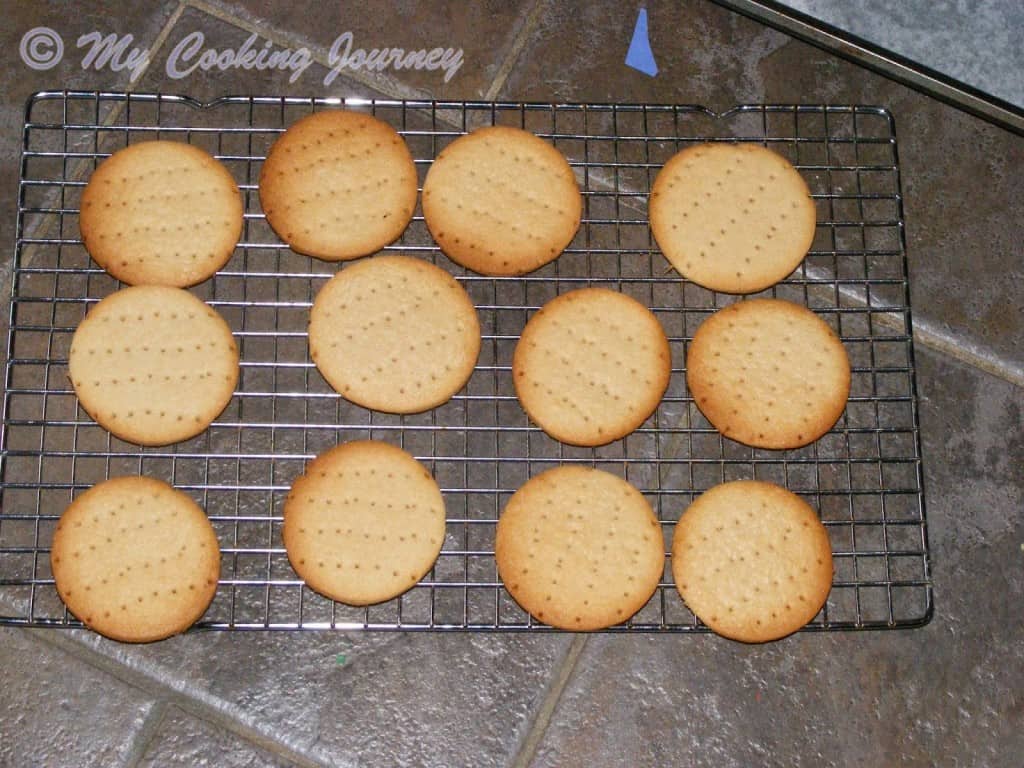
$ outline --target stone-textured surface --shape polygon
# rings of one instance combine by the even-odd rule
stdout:
[[[0,627],[0,766],[126,766],[135,739],[154,704],[149,696],[43,641],[37,632]]]
[[[900,151],[914,317],[944,335],[953,335],[994,355],[1024,377],[1024,314],[1007,310],[1024,296],[1024,273],[1010,267],[1019,262],[1024,234],[1024,177],[1015,171],[1024,161],[1024,142],[1017,136],[955,110],[885,78],[702,0],[648,3],[650,40],[660,71],[654,79],[623,66],[634,17],[613,0],[604,0],[578,8],[556,3],[547,5],[499,96],[508,98],[701,104],[720,111],[739,103],[879,104],[894,113]]]
[[[895,4],[886,0],[858,0],[842,2],[835,0],[789,0],[783,4],[971,86],[1024,108],[1024,83],[1019,75],[1024,68],[1024,52],[1020,32],[1024,24],[1024,6],[1015,0],[980,0],[936,3],[929,0],[906,0]]]
[[[294,763],[243,740],[213,724],[197,719],[176,708],[172,707],[165,713],[137,765],[141,768],[172,768],[177,765],[186,768],[199,768],[205,766],[220,768],[284,768]]]
[[[1023,647],[1019,639],[1024,620],[1024,524],[1019,513],[1024,503],[1023,390],[931,352],[918,354],[936,613],[931,625],[915,631],[837,635],[800,634],[766,646],[746,646],[714,637],[590,637],[533,761],[536,766],[635,765],[751,766],[756,765],[1017,766],[1024,746]]]
[[[257,633],[193,633],[144,647],[122,646],[80,631],[73,635],[87,647],[165,686],[173,687],[312,760],[332,765],[388,766],[401,764],[456,765],[472,754],[474,766],[500,766],[516,750],[542,700],[546,686],[571,639],[567,636],[295,632]]]

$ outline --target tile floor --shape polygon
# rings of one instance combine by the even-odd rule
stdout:
[[[1024,140],[708,2],[648,3],[652,42],[661,72],[653,79],[622,65],[636,13],[631,3],[597,2],[578,7],[553,2],[388,4],[370,12],[348,5],[197,0],[179,3],[84,3],[71,14],[63,2],[8,5],[0,78],[0,168],[7,187],[0,197],[0,247],[12,254],[24,99],[40,88],[78,87],[183,92],[204,100],[230,93],[264,93],[700,103],[719,110],[738,102],[875,103],[893,110],[900,142],[936,611],[929,626],[910,631],[800,635],[763,647],[744,647],[710,636],[512,635],[289,632],[192,633],[144,648],[118,645],[82,631],[0,628],[0,765],[693,765],[1017,765],[1024,746],[1024,471],[1024,268]],[[286,73],[210,72],[172,80],[163,67],[171,48],[198,29],[210,45],[239,45],[253,33],[280,46],[308,47],[319,61],[294,84]],[[349,29],[357,46],[462,46],[466,61],[447,83],[440,73],[350,72],[321,88],[331,39]],[[133,83],[126,72],[82,70],[72,41],[91,30],[134,34],[135,44],[153,48],[150,67]],[[66,41],[66,61],[47,72],[29,70],[17,57],[20,36],[37,25],[58,29]]]

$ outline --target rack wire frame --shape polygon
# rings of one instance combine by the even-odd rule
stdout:
[[[908,628],[926,624],[933,611],[899,165],[893,116],[884,108],[858,105],[742,105],[719,114],[697,105],[602,104],[235,97],[203,103],[178,95],[46,90],[28,100],[25,119],[0,442],[0,625],[81,626],[57,598],[48,561],[54,523],[76,494],[109,476],[141,473],[161,478],[190,494],[208,513],[222,545],[221,579],[213,604],[196,627],[222,629],[550,630],[517,607],[498,579],[492,550],[496,520],[511,494],[529,477],[558,464],[576,463],[612,471],[640,488],[662,522],[668,550],[675,521],[691,500],[716,483],[745,477],[774,481],[803,496],[820,514],[832,541],[836,574],[829,600],[807,630]],[[584,195],[584,218],[577,237],[560,258],[524,278],[492,278],[470,273],[446,259],[429,237],[419,208],[403,238],[386,250],[412,252],[451,271],[475,299],[483,333],[481,357],[470,381],[449,403],[423,415],[397,416],[368,411],[343,400],[329,388],[307,358],[307,312],[316,291],[340,266],[297,255],[275,237],[259,208],[259,167],[275,137],[311,110],[340,107],[366,111],[392,124],[410,144],[421,182],[433,158],[453,139],[479,125],[504,124],[525,128],[554,143],[570,160]],[[78,405],[65,373],[71,334],[90,306],[120,286],[89,259],[78,232],[79,197],[92,169],[113,151],[134,142],[155,138],[186,141],[212,152],[234,174],[245,200],[245,226],[233,258],[215,277],[192,290],[227,317],[240,348],[242,373],[234,400],[206,433],[179,445],[147,449],[120,441],[98,427]],[[701,320],[739,297],[714,293],[680,278],[661,255],[646,223],[646,197],[659,167],[681,148],[702,141],[756,142],[786,156],[803,174],[817,206],[818,228],[811,250],[795,274],[760,295],[790,299],[813,309],[838,332],[850,356],[854,376],[847,411],[830,433],[806,448],[782,452],[748,448],[721,437],[698,411],[685,386],[685,349]],[[387,440],[412,452],[439,479],[448,512],[446,540],[434,569],[407,594],[380,605],[352,609],[309,591],[291,570],[281,541],[282,501],[307,460],[338,442],[365,438]],[[604,285],[639,298],[660,318],[670,339],[674,363],[668,392],[655,414],[635,433],[606,447],[580,449],[555,442],[530,423],[514,398],[510,356],[530,313],[556,294],[587,285]],[[707,632],[681,601],[672,582],[666,553],[665,575],[649,604],[614,632]]]

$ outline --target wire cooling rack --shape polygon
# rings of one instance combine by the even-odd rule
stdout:
[[[750,477],[776,482],[803,496],[819,511],[831,538],[836,572],[831,596],[808,629],[896,628],[927,623],[932,607],[897,146],[892,117],[882,108],[859,106],[741,106],[719,115],[697,106],[449,102],[228,97],[205,105],[181,96],[66,91],[37,93],[28,103],[24,133],[0,454],[0,623],[77,626],[55,593],[48,552],[56,519],[76,494],[109,476],[141,473],[164,479],[192,495],[206,509],[222,543],[222,572],[216,598],[199,626],[214,628],[326,628],[544,630],[517,606],[498,581],[492,549],[497,517],[512,493],[528,478],[559,463],[579,463],[612,471],[636,485],[654,506],[670,545],[674,521],[697,494],[723,481]],[[570,160],[584,193],[584,220],[577,237],[560,259],[523,278],[491,278],[468,273],[445,258],[430,239],[419,211],[401,240],[389,249],[415,253],[455,273],[477,304],[484,338],[479,363],[466,388],[445,405],[421,415],[400,416],[371,412],[337,397],[309,362],[306,338],[307,311],[318,288],[340,267],[293,254],[270,230],[259,207],[257,185],[261,162],[278,134],[311,110],[341,106],[373,113],[399,130],[411,148],[422,181],[433,157],[457,136],[481,124],[521,125],[554,143]],[[80,410],[67,378],[67,355],[73,331],[91,305],[119,287],[85,253],[77,224],[81,191],[95,166],[120,146],[156,138],[186,141],[217,155],[236,177],[247,204],[243,239],[223,271],[193,290],[228,319],[241,349],[242,375],[233,402],[206,433],[166,448],[141,448],[112,437]],[[814,309],[840,334],[853,365],[852,392],[845,414],[832,431],[806,448],[782,452],[752,449],[722,438],[699,413],[685,387],[685,349],[699,323],[716,309],[736,300],[679,279],[653,243],[646,219],[647,194],[660,165],[687,144],[718,140],[749,141],[768,146],[793,161],[812,189],[819,223],[811,251],[795,274],[763,294],[786,298]],[[406,595],[378,606],[354,609],[322,598],[304,586],[289,566],[281,540],[282,501],[307,460],[338,442],[363,438],[386,440],[413,452],[435,475],[446,498],[448,521],[444,548],[433,570]],[[655,414],[634,434],[600,449],[557,444],[529,422],[515,398],[510,369],[514,345],[531,312],[558,293],[595,283],[623,291],[653,308],[670,338],[674,363],[668,393]],[[667,569],[650,603],[617,631],[705,631],[680,600]]]

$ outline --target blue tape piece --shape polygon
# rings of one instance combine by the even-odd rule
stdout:
[[[653,77],[658,74],[658,68],[651,49],[648,36],[647,10],[642,7],[639,12],[631,42],[625,60],[626,65]]]

